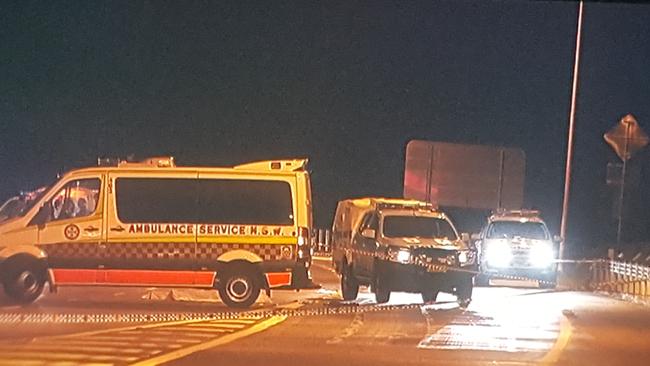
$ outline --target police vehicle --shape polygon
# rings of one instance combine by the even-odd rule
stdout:
[[[377,303],[388,302],[392,291],[413,292],[420,293],[424,302],[435,302],[439,291],[456,294],[460,305],[467,306],[471,300],[474,272],[476,268],[475,253],[459,235],[449,218],[430,204],[413,200],[378,198],[347,199],[338,203],[332,229],[334,267],[341,277],[341,290],[344,300],[353,300],[357,297],[360,285],[369,285],[374,293]]]
[[[538,211],[532,210],[498,210],[489,217],[480,234],[472,236],[478,249],[481,274],[476,277],[478,285],[489,285],[491,279],[501,277],[513,277],[539,280],[539,286],[543,288],[551,288],[555,286],[557,266],[556,261],[559,238],[553,238]]]
[[[70,171],[22,210],[21,214],[0,223],[0,279],[7,294],[18,301],[28,303],[38,299],[47,281],[52,289],[62,286],[155,286],[215,288],[228,306],[248,307],[256,301],[261,290],[306,288],[313,286],[309,273],[311,258],[308,246],[312,223],[311,195],[309,174],[305,171],[306,159],[255,162],[227,168],[211,167],[177,167],[171,157],[150,159],[137,163],[121,161],[113,166],[100,166]]]

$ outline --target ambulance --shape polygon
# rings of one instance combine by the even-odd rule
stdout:
[[[139,163],[120,161],[110,166],[99,166],[70,171],[22,210],[21,215],[0,223],[0,279],[7,295],[21,303],[31,303],[41,295],[47,283],[52,292],[61,286],[148,286],[216,289],[224,303],[232,307],[246,308],[255,303],[262,289],[270,295],[271,289],[298,289],[314,287],[309,272],[311,257],[309,245],[312,220],[310,179],[306,168],[307,159],[263,161],[224,168],[214,167],[176,167],[173,157],[149,158]]]

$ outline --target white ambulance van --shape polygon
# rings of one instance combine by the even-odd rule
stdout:
[[[256,301],[261,290],[313,288],[309,272],[311,261],[308,237],[312,227],[310,176],[305,169],[306,159],[255,162],[228,168],[206,167],[176,167],[173,158],[150,158],[140,163],[120,162],[112,166],[100,166],[70,171],[32,202],[21,215],[0,223],[0,279],[7,295],[22,303],[31,303],[40,296],[47,282],[52,290],[60,286],[138,286],[216,288],[227,306],[248,307]]]

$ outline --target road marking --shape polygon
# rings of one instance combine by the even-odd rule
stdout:
[[[0,343],[0,364],[73,365],[103,363],[124,365],[134,363],[142,365],[155,365],[188,355],[195,352],[227,343],[264,330],[285,320],[287,315],[279,315],[262,317],[257,314],[242,313],[240,319],[198,319],[139,325],[38,338],[24,343]],[[299,303],[290,307],[300,307]]]
[[[558,362],[561,354],[568,344],[572,334],[572,326],[570,322],[567,318],[563,317],[560,323],[560,333],[555,343],[549,352],[540,360],[540,364],[544,365],[555,364]]]
[[[364,313],[357,313],[348,327],[344,329],[341,335],[337,336],[326,341],[327,344],[337,344],[342,343],[346,339],[356,334],[360,329],[363,325],[364,321]]]
[[[287,319],[287,316],[273,316],[273,317],[256,324],[251,327],[216,339],[212,341],[203,343],[168,353],[163,355],[138,362],[131,365],[132,366],[148,366],[157,365],[175,360],[203,350],[226,344],[245,337],[261,332],[278,324]]]

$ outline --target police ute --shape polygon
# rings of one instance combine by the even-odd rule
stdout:
[[[420,293],[425,303],[435,302],[439,292],[448,292],[456,295],[460,305],[466,307],[471,301],[473,286],[473,277],[476,270],[476,253],[461,236],[457,232],[449,217],[428,203],[412,200],[385,198],[361,198],[340,201],[335,214],[332,231],[333,245],[333,264],[341,279],[341,290],[344,300],[353,300],[357,297],[360,285],[369,285],[378,304],[388,302],[392,291]]]

